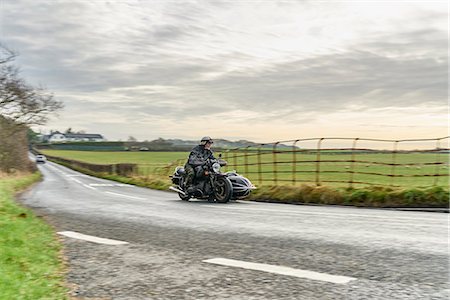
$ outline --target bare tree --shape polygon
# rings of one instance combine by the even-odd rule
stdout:
[[[41,87],[34,87],[26,83],[23,79],[19,77],[19,72],[17,67],[11,65],[11,61],[17,56],[13,52],[2,46],[0,53],[4,57],[0,57],[0,115],[11,120],[16,124],[31,125],[43,125],[48,119],[49,114],[60,110],[63,106],[61,102],[54,99],[53,95]]]
[[[26,134],[28,126],[33,125],[39,125],[43,124],[47,121],[50,114],[62,109],[63,106],[61,102],[54,99],[53,95],[41,87],[34,87],[25,82],[19,75],[19,69],[11,64],[17,55],[6,47],[0,44],[0,151],[0,171],[11,172],[14,170],[25,171],[32,169],[32,166],[29,161],[27,155],[27,141]]]

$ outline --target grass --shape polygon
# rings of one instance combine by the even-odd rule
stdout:
[[[257,165],[258,156],[254,154],[247,158],[248,167],[245,166],[245,159],[240,152],[241,157],[236,158],[232,156],[227,159],[230,163],[229,168],[233,168],[246,175],[255,183],[260,183],[259,171],[262,172],[261,183],[274,186],[276,177],[280,183],[287,182],[293,182],[293,172],[295,168],[295,179],[298,184],[305,183],[316,183],[317,179],[322,184],[338,187],[347,187],[349,181],[358,182],[363,182],[375,185],[409,187],[420,187],[424,188],[434,186],[448,187],[449,158],[447,154],[417,153],[398,153],[395,157],[390,153],[380,153],[374,154],[366,153],[357,154],[353,157],[349,154],[321,154],[320,159],[320,165],[316,165],[317,154],[297,153],[295,159],[297,163],[292,163],[294,158],[292,153],[288,154],[284,153],[277,154],[275,160],[272,153],[262,154],[259,159],[262,163],[260,169]],[[380,163],[391,164],[402,164],[395,166],[383,165]],[[389,175],[407,175],[404,177],[395,177]],[[361,187],[368,184],[357,184],[356,187]],[[440,165],[429,165],[436,162]],[[441,176],[430,176],[438,173]],[[272,163],[276,161],[276,166]]]
[[[327,186],[313,186],[304,184],[299,186],[262,186],[251,194],[250,200],[289,203],[315,204],[338,205],[344,205],[366,207],[393,208],[397,207],[432,208],[449,208],[449,191],[441,187],[432,187],[423,189],[379,187],[375,186],[357,189],[347,188],[338,188]]]
[[[34,215],[31,211],[16,204],[14,200],[15,193],[24,189],[40,179],[40,174],[35,174],[10,177],[0,177],[0,295],[0,299],[67,299],[67,290],[64,285],[63,265],[60,258],[61,247],[51,227]]]
[[[94,151],[55,150],[40,150],[43,154],[51,156],[59,157],[96,164],[134,163],[139,165],[139,175],[146,176],[150,176],[156,172],[156,169],[166,166],[174,161],[187,158],[189,154],[188,152],[116,152]]]

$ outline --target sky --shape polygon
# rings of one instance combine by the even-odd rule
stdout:
[[[127,140],[130,135],[142,141],[163,138],[197,139],[206,135],[233,140],[243,139],[261,142],[317,137],[355,137],[397,139],[442,137],[448,135],[448,75],[449,5],[447,1],[172,1],[27,0],[0,0],[0,42],[19,54],[16,63],[21,69],[21,74],[29,83],[46,87],[66,107],[46,125],[34,128],[40,131],[73,129],[102,134],[109,140]]]

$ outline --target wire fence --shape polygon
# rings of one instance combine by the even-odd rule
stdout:
[[[313,138],[282,141],[241,148],[229,149],[223,153],[224,159],[228,161],[228,170],[233,169],[261,185],[266,183],[271,185],[311,183],[319,186],[324,184],[353,186],[358,185],[407,186],[448,186],[449,166],[449,137],[430,139],[387,140],[379,139],[353,138],[337,138]]]

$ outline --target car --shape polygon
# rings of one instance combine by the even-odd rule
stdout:
[[[37,155],[36,158],[36,163],[46,163],[47,160],[45,156],[43,155]]]

